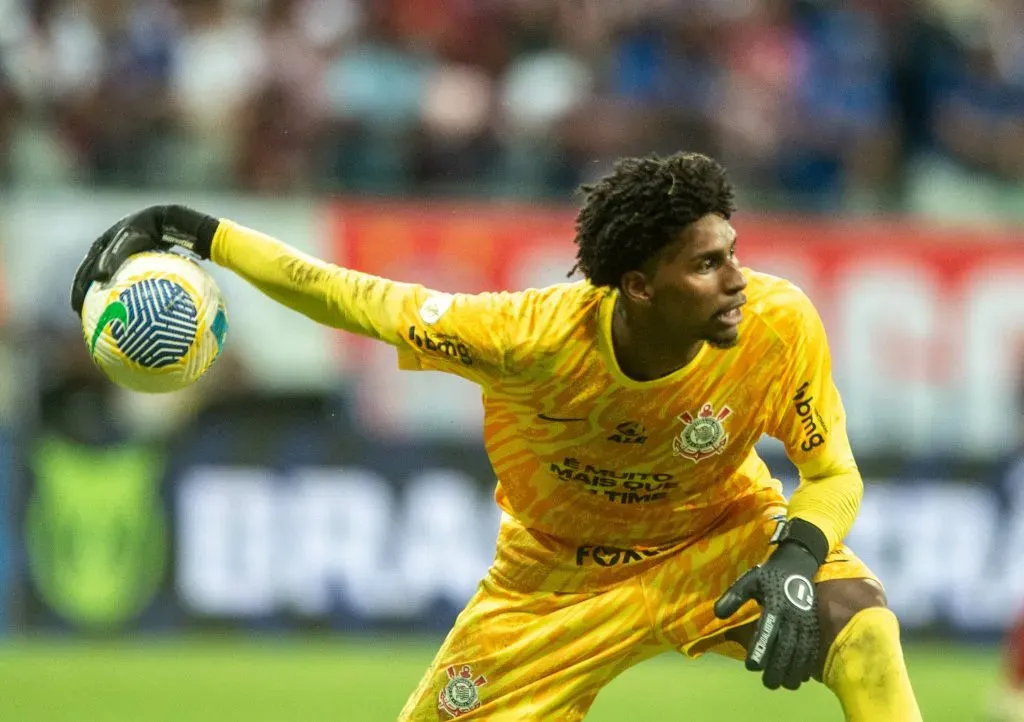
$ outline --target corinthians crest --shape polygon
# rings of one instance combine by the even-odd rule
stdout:
[[[733,412],[726,406],[716,413],[711,404],[705,404],[696,417],[689,412],[682,413],[676,418],[685,426],[673,441],[673,454],[696,462],[713,455],[721,453],[729,438],[722,422]]]
[[[438,709],[446,713],[454,719],[473,710],[481,705],[477,689],[488,682],[483,674],[474,679],[471,667],[463,664],[458,671],[454,664],[446,669],[449,680],[438,695]]]

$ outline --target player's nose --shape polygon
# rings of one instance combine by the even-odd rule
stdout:
[[[747,280],[745,276],[738,266],[728,264],[726,273],[723,276],[723,289],[727,295],[734,295],[744,290],[747,285]]]

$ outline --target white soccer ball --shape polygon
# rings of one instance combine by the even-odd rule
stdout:
[[[119,385],[141,392],[161,393],[179,390],[198,380],[215,362],[224,346],[228,323],[225,303],[215,279],[195,261],[172,252],[146,252],[131,256],[108,283],[92,283],[85,298],[82,315],[84,337],[90,356],[107,377]]]

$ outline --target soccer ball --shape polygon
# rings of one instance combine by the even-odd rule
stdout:
[[[198,380],[216,361],[224,345],[228,322],[225,304],[219,288],[212,276],[195,261],[173,252],[145,252],[131,256],[107,283],[93,282],[85,298],[82,315],[84,337],[91,359],[113,382],[135,391],[161,393],[179,390]]]

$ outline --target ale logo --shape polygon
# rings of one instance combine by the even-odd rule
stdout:
[[[142,447],[98,448],[79,445],[51,437],[37,445],[31,461],[35,479],[35,490],[27,505],[25,529],[29,572],[41,601],[69,623],[82,628],[106,629],[119,627],[139,616],[155,595],[163,575],[167,549],[166,526],[158,496],[161,465],[159,457]]]

